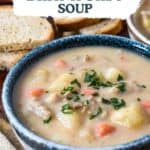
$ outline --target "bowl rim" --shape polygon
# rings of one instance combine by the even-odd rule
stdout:
[[[133,15],[131,15],[131,16],[127,18],[127,24],[129,28],[129,32],[133,32],[134,35],[140,40],[146,44],[150,45],[150,40],[146,37],[138,30],[133,21]]]
[[[65,42],[69,42],[75,40],[79,41],[88,40],[86,39],[92,40],[97,39],[95,40],[100,40],[104,39],[104,41],[110,40],[111,42],[115,44],[115,40],[118,43],[122,43],[127,44],[133,48],[133,47],[138,50],[141,50],[141,54],[143,50],[143,54],[149,54],[148,56],[150,59],[150,46],[146,45],[142,43],[131,40],[130,39],[118,36],[106,35],[75,35],[77,36],[72,36],[58,39],[48,43],[42,45],[34,49],[26,55],[11,69],[6,78],[3,85],[2,94],[2,103],[7,117],[10,123],[13,127],[27,138],[39,144],[45,145],[49,148],[54,147],[56,147],[61,150],[89,150],[123,150],[131,148],[133,148],[146,145],[146,144],[150,143],[150,134],[137,139],[133,141],[122,144],[114,145],[116,146],[98,147],[94,147],[90,148],[86,147],[77,147],[68,145],[60,144],[48,140],[34,133],[23,124],[16,115],[14,110],[11,103],[11,98],[13,91],[12,87],[14,87],[16,81],[14,81],[15,76],[18,70],[21,69],[22,71],[19,75],[19,77],[24,72],[23,65],[26,65],[26,62],[36,58],[38,55],[44,53],[44,51],[39,50],[44,48],[42,47],[47,47],[49,44],[53,49],[53,45],[66,44]],[[112,47],[116,47],[114,44]],[[50,54],[51,56],[51,52],[47,52]],[[120,46],[123,48],[123,45]],[[98,45],[101,46],[103,45]]]

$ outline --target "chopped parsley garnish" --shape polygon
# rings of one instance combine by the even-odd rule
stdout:
[[[69,100],[73,100],[75,102],[80,100],[80,97],[77,91],[73,91],[70,93],[72,94],[66,97],[68,101]]]
[[[123,75],[122,77],[119,73],[117,80],[117,81],[121,81],[124,80]]]
[[[94,112],[92,112],[89,116],[90,121],[91,120],[99,116],[102,112],[102,108],[101,107],[97,107],[99,108]]]
[[[62,106],[61,111],[62,113],[67,114],[72,114],[73,112],[73,110],[70,104],[66,104]]]
[[[80,82],[76,79],[75,79],[72,81],[71,82],[72,85],[75,84],[79,87],[81,87],[81,86]]]
[[[98,88],[102,87],[106,88],[107,87],[112,87],[114,86],[120,90],[122,92],[124,92],[126,89],[126,84],[127,83],[123,82],[123,78],[120,74],[118,77],[117,81],[118,81],[117,83],[113,83],[108,81],[104,82],[101,81],[95,70],[90,70],[90,71],[85,73],[84,82],[89,84],[87,85],[96,89],[100,89]]]
[[[124,100],[122,99],[115,98],[111,98],[110,100],[111,102],[111,106],[112,104],[113,108],[117,110],[123,107],[125,107],[126,104]]]
[[[119,99],[114,97],[114,98],[107,99],[103,98],[102,97],[102,102],[103,104],[112,105],[113,108],[117,110],[121,108],[126,106],[126,104],[124,100],[123,99]]]
[[[52,118],[50,115],[47,119],[43,120],[43,123],[46,124],[51,123],[49,122],[53,119]]]
[[[121,92],[125,92],[126,90],[126,83],[124,82],[120,82],[116,84],[116,88],[118,88]]]
[[[111,101],[105,98],[102,98],[102,103],[105,104],[111,104]]]
[[[100,85],[100,79],[95,70],[90,70],[90,71],[85,73],[84,82],[89,84],[87,85],[90,86],[96,89],[99,89]]]
[[[71,92],[75,89],[74,88],[73,86],[67,86],[69,87],[64,87],[64,88],[61,92],[62,96],[63,95],[67,92]]]
[[[72,80],[70,83],[71,84],[67,86],[69,87],[64,87],[64,88],[61,92],[62,96],[63,95],[68,92],[72,93],[75,92],[76,92],[75,89],[76,88],[72,85],[78,85],[76,86],[81,87],[81,85],[77,79]]]
[[[83,106],[88,106],[90,104],[89,101],[90,100],[87,100],[83,102]]]
[[[72,98],[75,102],[80,100],[80,98],[78,94],[74,94],[73,93]]]

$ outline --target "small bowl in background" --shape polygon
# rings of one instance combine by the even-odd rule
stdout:
[[[140,32],[140,31],[136,26],[136,24],[135,24],[133,15],[131,15],[127,20],[127,22],[129,34],[132,39],[140,41],[146,44],[150,45],[150,39],[149,39]]]
[[[142,42],[146,44],[150,45],[150,1],[148,0],[142,0],[140,6],[135,13],[130,16],[127,20],[127,22],[129,34],[131,38]]]

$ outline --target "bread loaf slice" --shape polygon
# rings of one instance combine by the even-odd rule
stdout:
[[[65,18],[54,18],[55,22],[58,27],[59,28],[64,31],[66,31],[79,30],[80,28],[95,24],[96,23],[97,23],[101,20],[98,18],[92,18],[94,19],[90,18],[78,17],[77,18],[71,17],[73,18],[67,17],[63,17]]]
[[[54,32],[52,26],[45,18],[35,17],[29,17],[15,16],[13,13],[13,9],[11,5],[1,5],[0,8],[0,51],[14,51],[18,50],[31,49],[50,40],[54,39]]]
[[[7,69],[8,70],[20,60],[28,51],[26,50],[21,50],[23,51],[9,52],[0,52],[0,70],[4,70]]]
[[[102,20],[98,23],[87,27],[85,27],[79,30],[81,31],[78,31],[82,34],[118,34],[122,29],[123,25],[121,20],[119,19],[104,19],[106,20]]]

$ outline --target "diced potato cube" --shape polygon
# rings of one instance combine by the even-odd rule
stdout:
[[[57,143],[61,143],[62,144],[66,142],[66,140],[63,135],[62,137],[60,134],[54,133],[56,134],[52,134],[51,139],[52,140]]]
[[[77,79],[80,81],[78,82],[83,82],[84,80],[85,75],[86,71],[84,70],[80,70],[80,71],[76,73]]]
[[[82,138],[87,139],[85,140],[90,141],[94,140],[94,138],[91,131],[87,129],[83,129],[79,132],[79,136]]]
[[[77,130],[80,126],[80,118],[78,113],[74,112],[72,113],[74,114],[65,114],[61,112],[60,111],[57,115],[58,120],[61,122],[64,127],[72,130]]]
[[[145,119],[145,115],[142,109],[139,104],[135,103],[137,104],[132,104],[129,106],[125,108],[123,108],[112,113],[111,120],[113,122],[122,126],[129,128],[135,128],[139,127],[144,123],[146,118]]]
[[[48,89],[51,91],[58,91],[59,92],[65,88],[63,87],[67,87],[70,83],[70,82],[76,78],[77,77],[73,74],[71,74],[67,73],[69,74],[64,74],[60,76],[53,82],[52,83]]]
[[[112,67],[113,68],[109,68],[106,72],[104,76],[105,76],[105,80],[112,82],[116,82],[118,78],[119,75],[123,76],[123,71],[122,73],[119,69]]]
[[[33,72],[35,73],[31,75],[31,78],[29,78],[29,83],[32,84],[36,84],[34,83],[39,84],[47,83],[48,79],[49,79],[50,73],[47,69],[43,68],[44,69],[39,69],[35,72]]]

